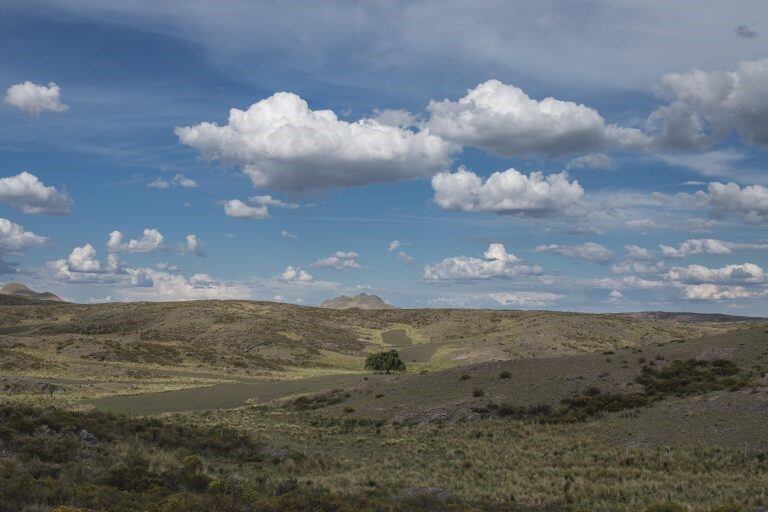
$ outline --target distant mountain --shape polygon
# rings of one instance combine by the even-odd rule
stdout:
[[[58,296],[50,292],[41,292],[39,293],[32,290],[25,285],[20,283],[12,282],[4,285],[0,290],[0,294],[32,299],[51,301],[63,301]]]
[[[397,309],[397,308],[384,302],[381,298],[375,295],[370,295],[362,293],[353,297],[343,295],[335,298],[325,300],[319,307],[334,309],[349,309],[354,308],[367,310],[376,309]]]

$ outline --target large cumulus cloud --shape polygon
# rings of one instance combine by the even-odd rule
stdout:
[[[740,62],[734,71],[706,71],[694,69],[686,73],[671,73],[663,76],[656,89],[659,95],[670,102],[652,113],[648,121],[648,129],[654,133],[655,144],[664,149],[686,149],[706,147],[723,140],[735,132],[746,142],[764,147],[768,146],[768,95],[764,94],[768,86],[768,58],[758,60]]]
[[[540,172],[533,172],[529,175],[525,175],[514,169],[494,173],[484,181],[481,177],[466,169],[462,168],[453,173],[439,173],[432,178],[435,202],[444,209],[452,210],[493,212],[503,214],[521,214],[531,216],[544,216],[582,213],[587,207],[583,199],[584,191],[577,181],[570,181],[567,173],[545,175]]]
[[[227,125],[204,122],[196,125],[176,128],[176,133],[182,143],[197,149],[203,158],[216,160],[241,166],[256,187],[269,187],[282,190],[295,191],[365,185],[378,182],[391,182],[430,175],[449,166],[452,154],[458,147],[425,130],[415,131],[385,124],[373,119],[362,119],[356,122],[341,121],[331,110],[311,110],[305,100],[295,94],[279,92],[250,106],[247,110],[231,109]]]
[[[582,152],[590,152],[608,149],[644,147],[647,143],[647,137],[641,130],[610,124],[594,109],[584,105],[549,97],[539,101],[530,97],[521,88],[495,80],[489,80],[467,91],[466,95],[458,100],[431,101],[427,108],[430,115],[427,125],[433,133],[460,144],[482,148],[502,156],[514,156],[532,154],[542,154],[553,156]]]

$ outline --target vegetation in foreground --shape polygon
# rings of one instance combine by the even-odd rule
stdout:
[[[652,449],[606,446],[588,425],[539,425],[528,422],[495,420],[441,426],[429,425],[400,426],[349,422],[325,422],[321,428],[307,421],[305,413],[276,417],[259,407],[165,420],[128,418],[101,413],[72,412],[17,406],[1,406],[0,511],[193,511],[416,511],[439,510],[466,511],[645,510],[650,511],[751,511],[765,496],[768,459],[762,454],[697,447]],[[277,446],[278,438],[287,434],[304,441],[303,450]],[[502,496],[473,499],[477,492],[491,489]],[[209,421],[216,415],[229,425]],[[356,462],[350,460],[350,448],[357,452]]]
[[[300,486],[294,477],[276,481],[266,477],[281,459],[301,461],[302,454],[272,449],[230,428],[219,425],[202,428],[150,419],[134,419],[102,413],[70,412],[52,408],[0,406],[0,439],[2,450],[0,465],[0,511],[49,510],[54,507],[57,512],[70,512],[84,510],[135,511],[245,511],[324,510],[331,511],[378,510],[385,511],[446,509],[451,510],[512,510],[512,507],[473,505],[448,497],[419,492],[407,493],[395,499],[382,493],[372,492],[359,495],[335,495],[324,489],[305,484]]]

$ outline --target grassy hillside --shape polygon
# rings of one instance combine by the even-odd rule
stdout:
[[[639,347],[739,328],[739,322],[684,321],[639,315],[596,315],[544,312],[441,310],[333,310],[264,302],[234,301],[214,301],[155,303],[125,303],[90,305],[21,302],[0,309],[0,334],[8,344],[10,339],[30,352],[41,351],[53,345],[59,360],[75,359],[156,364],[162,366],[205,366],[215,368],[266,370],[285,367],[332,366],[336,363],[327,353],[360,358],[384,343],[382,332],[403,327],[414,344],[439,343],[431,362],[437,366],[518,357],[556,356],[627,347]]]

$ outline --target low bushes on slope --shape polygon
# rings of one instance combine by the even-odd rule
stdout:
[[[732,362],[725,360],[703,361],[691,359],[685,361],[677,360],[660,369],[651,364],[645,365],[636,379],[637,383],[643,386],[643,392],[623,393],[604,392],[595,387],[588,388],[580,394],[561,400],[560,406],[555,408],[548,405],[520,406],[489,403],[487,407],[475,409],[482,414],[493,413],[498,416],[520,419],[533,419],[545,422],[567,422],[580,421],[609,412],[617,412],[646,406],[657,400],[661,400],[671,396],[682,396],[726,390],[735,391],[752,385],[752,379]]]

